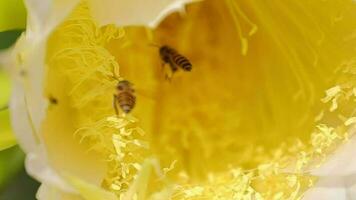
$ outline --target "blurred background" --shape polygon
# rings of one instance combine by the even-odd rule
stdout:
[[[20,148],[16,145],[16,141],[13,137],[9,117],[9,112],[6,108],[0,111],[0,140],[5,141],[0,147],[0,200],[28,200],[35,199],[35,196],[39,183],[34,180],[27,175],[24,168],[24,154]],[[10,83],[9,78],[0,67],[0,108],[4,107],[8,104],[10,92]],[[0,49],[2,50],[6,49],[12,45],[24,30],[22,29],[18,30],[15,30],[0,32]]]

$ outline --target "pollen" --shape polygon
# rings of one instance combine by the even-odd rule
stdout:
[[[70,135],[57,137],[68,137],[84,156],[94,156],[102,166],[102,173],[94,180],[100,187],[115,194],[121,199],[172,199],[176,200],[209,199],[244,199],[248,200],[287,199],[296,200],[302,198],[305,191],[317,182],[317,178],[305,173],[309,169],[319,167],[335,149],[347,141],[351,134],[349,130],[355,123],[356,84],[355,43],[354,30],[348,27],[356,27],[356,22],[349,20],[356,17],[347,7],[356,7],[352,2],[340,1],[338,5],[322,0],[312,1],[265,2],[228,0],[222,1],[208,0],[188,5],[186,14],[174,13],[169,16],[154,30],[143,27],[118,27],[114,25],[98,26],[92,17],[86,1],[82,2],[64,22],[51,35],[46,53],[47,71],[45,94],[54,94],[59,103],[49,108],[46,123],[68,128]],[[149,44],[170,45],[189,58],[195,68],[189,72],[176,72],[170,81],[165,80],[165,71],[162,67],[158,49]],[[113,106],[113,96],[118,79],[127,79],[136,86],[137,104],[130,114],[120,113],[116,115]],[[55,115],[68,119],[64,125]],[[43,128],[49,132],[48,125]]]

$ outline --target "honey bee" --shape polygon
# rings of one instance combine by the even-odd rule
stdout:
[[[117,105],[119,105],[121,109],[124,113],[129,113],[134,107],[136,102],[136,98],[134,94],[135,91],[132,86],[132,85],[133,84],[126,80],[123,80],[119,81],[116,88],[117,90],[117,94],[114,94],[113,101],[114,108],[117,116],[119,114]]]
[[[170,68],[171,68],[172,74],[178,70],[179,67],[185,71],[191,71],[192,69],[192,65],[190,61],[185,57],[179,53],[174,49],[166,45],[159,47],[159,53],[161,58],[163,62],[163,64],[169,64]]]

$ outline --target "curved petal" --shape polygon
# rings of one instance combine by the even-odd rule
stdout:
[[[32,126],[30,121],[28,117],[24,111],[27,110],[26,105],[24,100],[25,96],[24,92],[20,83],[15,81],[12,85],[12,93],[10,105],[11,115],[11,121],[14,132],[18,139],[18,141],[21,147],[25,152],[29,152],[33,151],[36,147],[37,142],[36,141],[36,137],[34,137],[32,130]]]
[[[42,138],[40,134],[41,124],[45,116],[47,106],[47,102],[43,95],[44,87],[43,83],[45,72],[45,56],[47,37],[54,27],[66,17],[78,1],[45,1],[29,0],[25,2],[28,10],[28,28],[25,34],[22,35],[16,44],[11,54],[11,73],[13,82],[12,87],[12,93],[10,105],[12,124],[15,133],[21,146],[27,154],[27,158],[25,163],[28,173],[40,181],[59,188],[64,191],[73,192],[75,191],[63,181],[59,175],[55,172],[47,161],[46,150],[42,145]]]
[[[61,200],[61,194],[57,189],[44,184],[43,185],[42,183],[37,192],[36,197],[39,200],[50,200],[48,199],[55,200]]]
[[[28,145],[23,143],[32,143],[32,150],[35,140],[40,140],[40,136],[30,137],[39,133],[40,128],[47,106],[46,100],[43,96],[44,86],[43,82],[45,65],[45,54],[47,42],[47,36],[69,13],[78,2],[78,1],[65,0],[67,1],[52,0],[41,1],[35,0],[27,0],[25,3],[28,10],[28,28],[25,34],[18,40],[12,53],[11,73],[13,77],[13,93],[10,107],[13,114],[12,120],[14,127],[19,139],[23,141],[22,144],[26,151],[31,151]],[[36,132],[31,134],[28,132]]]
[[[346,187],[344,187],[342,178],[337,180],[333,180],[334,186],[335,187],[322,187],[321,185],[329,182],[329,180],[320,180],[318,184],[314,187],[308,190],[305,194],[303,200],[316,200],[314,199],[323,200],[352,200],[348,198],[347,197]]]
[[[356,198],[356,175],[352,175],[354,176],[348,176],[340,177],[342,176],[334,177],[322,177],[315,186],[307,191],[304,196],[303,200],[312,200],[316,199],[321,200],[355,200]]]
[[[50,185],[43,184],[42,183],[37,192],[36,197],[39,200],[83,200],[83,198],[82,198],[78,195],[69,194],[59,190],[58,188],[50,186]]]
[[[348,176],[354,174],[356,174],[356,160],[351,158],[354,158],[356,141],[356,136],[354,135],[344,144],[339,147],[328,159],[322,166],[316,169],[311,171],[312,176],[313,175],[320,176]]]
[[[53,168],[47,160],[46,150],[43,145],[44,144],[41,132],[41,125],[46,113],[47,102],[43,95],[44,63],[45,42],[28,41],[24,35],[18,42],[14,52],[15,53],[14,57],[19,56],[22,58],[16,62],[20,63],[12,70],[13,80],[13,87],[10,105],[12,126],[17,137],[20,145],[25,151],[27,155],[25,164],[27,172],[41,182],[64,191],[71,193],[75,193],[75,190],[69,185],[62,178]]]
[[[147,25],[153,28],[157,26],[162,19],[169,14],[176,11],[184,10],[184,5],[190,2],[197,1],[195,0],[89,0],[91,10],[92,14],[96,19],[100,25],[115,24],[119,26],[136,25]]]
[[[31,34],[31,36],[40,38],[46,40],[42,37],[50,34],[53,29],[71,12],[74,7],[78,4],[79,0],[25,0],[25,4],[27,8],[28,12],[28,23],[27,32]]]
[[[305,193],[304,200],[311,200],[315,199],[326,200],[332,200],[336,199],[345,200],[354,200],[356,196],[356,162],[353,158],[355,150],[356,140],[355,134],[349,141],[339,147],[328,159],[323,165],[316,169],[310,172],[312,175],[319,176],[319,179],[316,185]],[[352,133],[355,130],[351,130]]]
[[[11,118],[13,128],[21,145],[26,152],[32,152],[37,148],[35,148],[40,142],[40,135],[39,135],[41,123],[45,115],[45,111],[47,106],[43,94],[44,58],[45,42],[31,41],[27,39],[26,35],[22,35],[16,44],[12,53],[12,64],[10,73],[12,77],[12,92],[10,104]]]
[[[87,200],[96,200],[100,199],[111,200],[117,200],[117,198],[114,194],[107,191],[94,185],[88,183],[82,180],[70,175],[66,175],[66,177],[69,183],[71,184],[80,192],[81,196]]]
[[[38,147],[35,152],[28,153],[25,162],[26,169],[29,174],[34,177],[41,182],[47,185],[55,187],[60,189],[65,192],[72,193],[76,193],[74,189],[60,177],[60,175],[50,167],[50,164],[49,164],[45,154],[45,150],[42,146],[38,146]]]

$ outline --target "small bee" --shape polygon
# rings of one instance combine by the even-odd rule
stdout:
[[[49,96],[48,99],[50,103],[50,104],[55,105],[59,104],[58,103],[58,100],[54,97],[53,96]]]
[[[119,81],[117,85],[117,94],[114,94],[113,101],[115,111],[118,116],[118,110],[117,105],[118,103],[123,112],[128,113],[134,108],[136,102],[136,98],[134,94],[134,88],[133,90],[132,85],[129,81],[125,80],[121,80],[123,81]]]
[[[162,64],[169,64],[170,67],[172,71],[172,73],[176,72],[178,69],[179,68],[183,69],[185,71],[191,71],[192,69],[192,65],[190,61],[187,58],[180,54],[174,49],[166,45],[159,47],[159,53],[161,58],[164,63]]]

